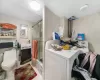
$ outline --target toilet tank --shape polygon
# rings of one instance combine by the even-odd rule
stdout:
[[[0,49],[6,48],[10,48],[13,47],[13,42],[2,42],[4,43],[0,43]]]

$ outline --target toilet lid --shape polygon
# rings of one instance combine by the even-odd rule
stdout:
[[[1,65],[7,67],[5,66],[9,67],[12,66],[16,63],[17,58],[16,57],[16,50],[14,49],[7,51],[4,52],[4,58],[2,63],[3,64]]]

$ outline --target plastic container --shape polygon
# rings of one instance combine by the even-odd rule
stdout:
[[[58,33],[54,32],[53,33],[53,40],[60,40],[60,37]]]
[[[77,39],[81,41],[84,41],[85,39],[85,34],[84,33],[80,33],[77,35]]]

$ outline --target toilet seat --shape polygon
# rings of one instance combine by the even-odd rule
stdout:
[[[16,50],[14,49],[7,51],[4,52],[4,58],[2,64],[1,64],[3,69],[6,70],[11,70],[15,65],[17,60],[16,55]]]

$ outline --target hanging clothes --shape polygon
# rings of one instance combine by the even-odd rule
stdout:
[[[97,54],[95,54],[90,52],[88,53],[84,53],[80,54],[76,60],[75,61],[74,66],[72,71],[73,75],[72,76],[80,77],[82,79],[80,80],[88,80],[86,79],[85,78],[87,77],[91,79],[88,79],[89,80],[91,80],[93,78],[90,78],[94,76],[91,75],[93,75],[95,66],[96,64],[96,60]],[[95,78],[96,78],[98,77],[94,77]],[[77,73],[77,74],[76,75],[76,73]],[[86,75],[85,76],[85,74],[86,74]],[[94,80],[96,79],[93,79]],[[100,79],[99,78],[99,80],[100,80]]]
[[[98,55],[91,52],[90,52],[88,53],[87,53],[82,62],[81,65],[82,68],[85,66],[89,59],[90,62],[90,66],[88,70],[92,76],[92,74],[93,70],[96,63],[96,56]],[[90,61],[89,58],[90,56]]]

